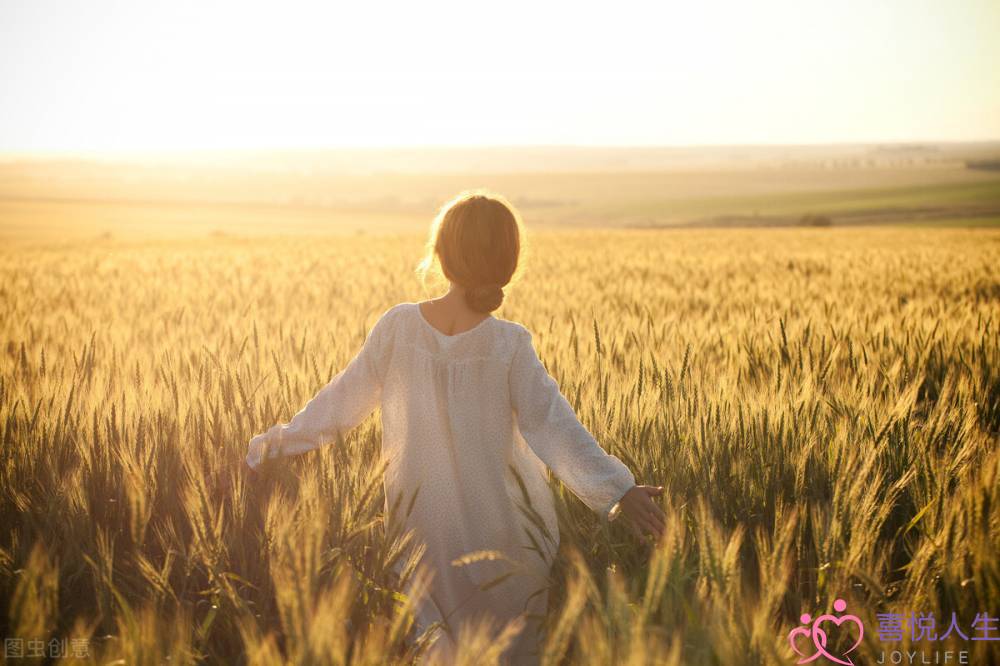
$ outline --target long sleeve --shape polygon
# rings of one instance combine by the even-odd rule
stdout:
[[[531,334],[525,329],[521,329],[510,372],[510,395],[519,430],[529,446],[563,483],[588,506],[603,518],[610,518],[609,513],[628,490],[636,484],[633,474],[621,460],[605,451],[579,421],[572,407],[560,391],[556,382],[548,373],[538,357],[531,340]]]
[[[331,442],[357,425],[374,410],[380,399],[381,385],[379,360],[384,353],[384,341],[387,315],[383,315],[369,333],[362,348],[349,364],[322,388],[288,423],[278,424],[251,439],[246,460],[250,468],[256,468],[265,456],[269,458],[298,455]]]

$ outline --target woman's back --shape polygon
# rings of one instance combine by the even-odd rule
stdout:
[[[480,549],[502,549],[522,560],[552,558],[558,534],[550,493],[545,484],[545,465],[518,436],[512,403],[510,377],[515,355],[526,331],[518,324],[490,316],[468,330],[448,337],[426,321],[417,303],[403,303],[389,310],[384,317],[391,318],[382,353],[383,388],[381,397],[384,455],[387,460],[385,481],[389,506],[399,497],[401,507],[407,507],[414,493],[419,493],[412,509],[418,516],[410,522],[428,540],[444,545],[448,554],[458,556]],[[533,528],[537,543],[551,542],[551,553],[518,552],[527,540],[514,502],[529,499],[545,520],[548,536]],[[468,565],[465,570],[475,580],[486,583],[501,567],[494,561]],[[522,475],[529,495],[523,499],[511,465]]]

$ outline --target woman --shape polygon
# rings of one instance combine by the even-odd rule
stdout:
[[[634,531],[661,534],[665,515],[652,499],[663,487],[637,486],[632,473],[618,458],[605,452],[580,422],[536,354],[529,331],[520,324],[493,317],[518,266],[522,232],[518,214],[504,198],[481,190],[465,192],[446,204],[435,219],[423,272],[436,261],[451,287],[444,296],[423,302],[398,304],[385,312],[370,331],[359,354],[286,424],[277,425],[251,440],[246,464],[255,469],[264,458],[299,454],[339,438],[381,405],[386,507],[406,507],[391,518],[413,532],[424,551],[416,556],[432,575],[429,595],[419,601],[416,626],[419,632],[437,622],[445,629],[434,644],[433,653],[446,663],[454,654],[461,625],[479,620],[519,629],[505,655],[513,663],[536,662],[540,623],[548,605],[546,583],[559,538],[553,496],[546,479],[548,468],[590,508],[608,520],[623,512]]]

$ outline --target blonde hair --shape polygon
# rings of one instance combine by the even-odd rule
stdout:
[[[517,270],[523,234],[520,216],[514,207],[501,195],[484,189],[465,190],[444,204],[432,222],[426,253],[417,270],[423,281],[436,263],[445,278],[464,289],[466,302],[475,311],[487,313],[499,308],[504,298],[503,287],[509,283]]]

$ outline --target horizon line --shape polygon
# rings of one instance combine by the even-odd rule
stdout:
[[[742,149],[886,147],[977,146],[1000,144],[1000,137],[975,139],[859,140],[853,141],[695,143],[630,144],[626,143],[591,144],[581,143],[510,143],[457,144],[439,143],[414,144],[328,144],[313,146],[292,145],[284,146],[235,146],[213,147],[100,149],[0,149],[0,159],[31,157],[79,157],[206,154],[217,153],[239,153],[284,152],[312,153],[336,151],[359,151],[364,152],[434,150],[460,151],[486,150],[564,149],[587,150],[654,150],[677,149],[720,149],[733,148]]]

